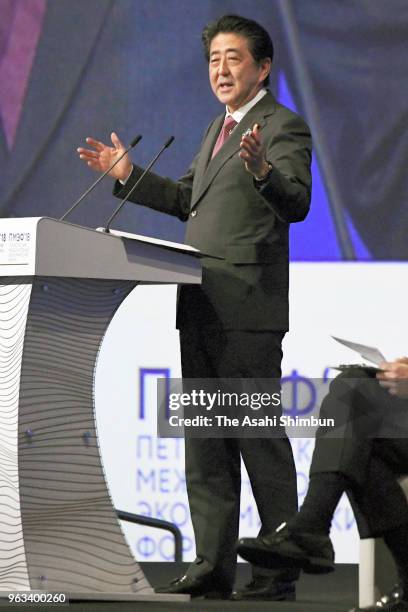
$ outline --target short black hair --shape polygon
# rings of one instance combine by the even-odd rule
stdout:
[[[254,59],[258,64],[266,58],[270,58],[272,63],[274,54],[274,48],[273,43],[269,34],[263,27],[253,20],[237,15],[225,15],[214,21],[206,25],[202,33],[202,39],[205,56],[208,62],[210,58],[210,48],[212,40],[220,33],[234,33],[247,39],[250,51]],[[269,74],[263,82],[266,87],[269,83]]]

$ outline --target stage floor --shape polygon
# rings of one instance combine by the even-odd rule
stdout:
[[[250,612],[254,611],[285,612],[293,611],[298,612],[346,612],[355,606],[358,600],[358,565],[338,565],[335,572],[326,576],[311,576],[303,573],[298,583],[296,602],[244,602],[193,600],[188,604],[160,604],[150,604],[141,610],[148,612],[156,612],[168,610],[194,610],[194,612],[209,611],[213,612],[224,611]],[[147,563],[142,565],[147,577],[154,587],[166,583],[165,578],[171,579],[183,572],[181,567],[179,572],[174,572],[176,564]],[[248,564],[238,564],[237,585],[242,585],[250,580],[250,568]]]
[[[195,599],[188,603],[138,602],[89,602],[73,601],[67,606],[38,605],[34,606],[10,606],[6,604],[0,605],[0,611],[11,610],[35,609],[39,612],[45,612],[69,610],[73,612],[187,612],[234,612],[261,612],[265,611],[276,612],[346,612],[357,604],[358,594],[358,567],[354,565],[339,565],[334,573],[324,576],[314,576],[302,575],[298,585],[297,601],[285,603],[277,602],[254,602],[208,601],[201,599]],[[166,584],[175,577],[181,574],[188,564],[179,565],[172,563],[143,563],[142,566],[153,587]],[[247,582],[249,578],[249,566],[245,564],[238,564],[237,584],[241,585]]]

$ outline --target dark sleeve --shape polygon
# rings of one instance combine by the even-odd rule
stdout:
[[[268,205],[281,220],[289,223],[302,221],[309,211],[311,195],[311,152],[312,148],[310,131],[306,123],[296,115],[292,114],[282,125],[280,129],[270,140],[266,149],[266,157],[273,167],[267,181],[258,186],[254,179],[254,185]]]
[[[130,201],[177,217],[182,221],[186,221],[189,215],[193,181],[196,164],[198,155],[194,160],[187,173],[177,181],[168,178],[162,177],[152,172],[148,172],[143,179],[142,183],[132,194],[129,199]],[[124,198],[129,192],[143,173],[143,168],[135,165],[131,174],[125,185],[123,185],[118,181],[115,182],[113,194],[119,198]]]

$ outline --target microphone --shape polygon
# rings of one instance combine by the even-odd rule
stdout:
[[[103,231],[106,233],[109,233],[109,228],[111,224],[114,219],[118,214],[124,205],[128,200],[132,194],[139,185],[147,173],[152,167],[161,155],[165,149],[169,147],[175,139],[172,135],[165,143],[162,147],[158,153],[143,172],[139,178],[119,205],[114,211],[110,217],[107,222],[106,227]]]
[[[98,184],[116,165],[131,149],[137,145],[142,138],[142,135],[139,134],[132,140],[130,144],[126,149],[112,165],[85,191],[80,197],[63,215],[59,220],[62,221],[79,205],[82,201]]]

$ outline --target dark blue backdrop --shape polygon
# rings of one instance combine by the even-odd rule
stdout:
[[[127,142],[140,131],[145,137],[133,155],[136,162],[144,165],[171,133],[177,139],[158,164],[157,171],[175,178],[184,173],[199,146],[204,128],[222,109],[208,87],[207,66],[201,50],[201,31],[206,22],[228,12],[240,13],[260,21],[271,33],[277,49],[271,88],[282,102],[295,109],[311,123],[317,154],[314,159],[312,210],[307,220],[291,229],[291,258],[297,260],[337,260],[343,257],[330,209],[334,204],[343,218],[358,259],[408,259],[408,215],[406,206],[408,141],[406,134],[408,88],[407,71],[407,46],[408,4],[403,0],[394,0],[391,8],[381,0],[362,1],[312,0],[162,0],[47,0],[41,34],[27,86],[15,141],[11,148],[0,133],[0,159],[2,166],[0,209],[3,216],[60,215],[95,177],[77,158],[75,150],[88,134],[106,140],[113,129]],[[129,204],[116,222],[116,228],[182,241],[184,226],[175,219]],[[102,225],[115,204],[108,180],[86,201],[71,221],[91,226]]]

